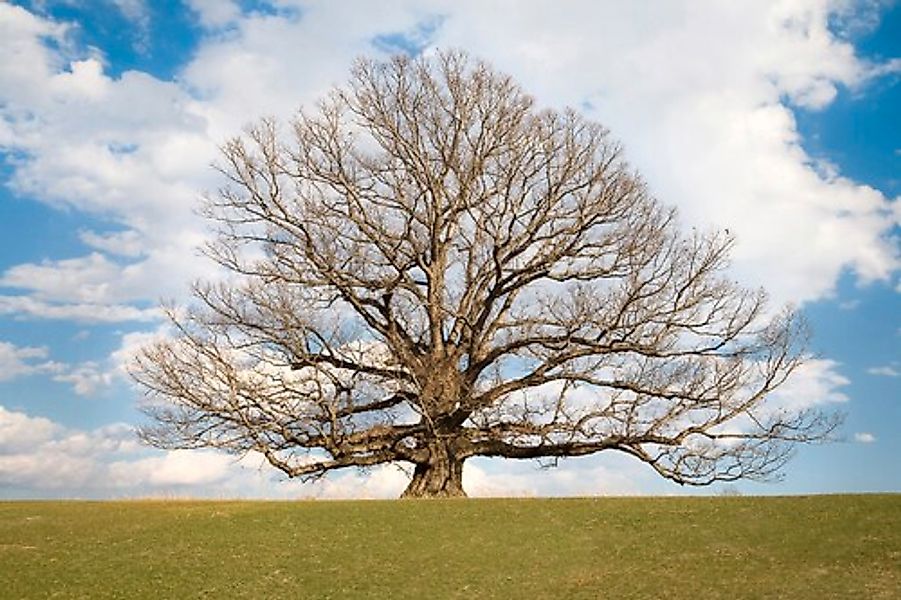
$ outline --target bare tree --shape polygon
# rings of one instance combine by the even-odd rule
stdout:
[[[314,478],[334,469],[398,462],[414,465],[406,496],[462,496],[463,461],[474,456],[554,460],[613,449],[631,455],[677,483],[698,485],[778,474],[794,443],[822,439],[836,424],[828,415],[774,406],[768,397],[803,361],[803,326],[789,310],[767,319],[763,292],[746,290],[727,278],[728,234],[681,233],[673,212],[654,201],[604,128],[571,111],[542,110],[508,77],[455,51],[428,58],[357,62],[348,85],[333,91],[314,113],[299,113],[286,132],[269,119],[223,146],[226,187],[205,206],[219,233],[208,254],[232,274],[221,283],[197,285],[195,308],[171,317],[179,335],[145,349],[134,365],[134,377],[147,389],[154,425],[141,430],[145,441],[163,448],[219,448],[238,453],[257,451],[290,477]]]

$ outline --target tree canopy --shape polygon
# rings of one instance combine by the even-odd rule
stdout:
[[[830,415],[772,402],[771,394],[804,362],[804,326],[795,312],[766,310],[764,291],[744,289],[726,271],[732,239],[724,232],[683,231],[674,211],[654,200],[605,128],[573,111],[540,110],[511,78],[457,51],[423,57],[357,61],[348,83],[286,125],[266,119],[224,145],[221,171],[227,183],[204,207],[218,234],[206,252],[229,276],[195,286],[194,305],[171,313],[176,336],[143,349],[132,371],[149,396],[146,409],[154,421],[141,431],[145,441],[163,448],[218,448],[237,453],[258,452],[288,476],[315,478],[335,469],[399,462],[413,465],[406,496],[461,496],[463,461],[475,456],[554,460],[612,450],[636,457],[664,477],[685,485],[770,477],[779,472],[795,443],[822,439],[836,424]]]

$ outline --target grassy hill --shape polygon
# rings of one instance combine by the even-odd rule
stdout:
[[[7,598],[553,598],[817,598],[901,598],[901,495],[765,498],[644,498],[311,502],[207,502],[137,501],[115,502],[0,502],[0,597]]]

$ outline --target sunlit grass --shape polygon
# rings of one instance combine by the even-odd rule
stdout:
[[[898,598],[901,587],[901,495],[772,498],[643,498],[320,502],[213,502],[185,501],[77,502],[0,502],[0,598],[193,598]]]

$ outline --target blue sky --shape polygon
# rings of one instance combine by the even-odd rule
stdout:
[[[785,392],[786,401],[845,412],[840,442],[801,449],[780,483],[736,485],[743,493],[774,494],[901,490],[901,374],[901,277],[898,240],[901,227],[901,7],[897,2],[834,0],[702,2],[572,2],[563,10],[552,2],[521,3],[515,12],[504,2],[340,2],[189,0],[45,0],[0,3],[0,497],[110,497],[164,494],[228,496],[393,496],[402,489],[405,476],[394,468],[340,475],[316,487],[279,481],[250,457],[239,462],[213,453],[155,452],[137,445],[131,428],[143,419],[123,367],[135,348],[163,333],[157,307],[161,300],[185,298],[189,282],[212,271],[196,250],[206,231],[193,210],[201,194],[216,189],[216,146],[259,115],[287,116],[344,79],[353,58],[460,46],[511,74],[545,106],[578,106],[610,128],[660,200],[678,206],[686,224],[729,228],[739,237],[733,262],[736,278],[770,290],[774,304],[791,303],[804,309],[814,329],[812,361]],[[683,493],[627,459],[603,456],[566,461],[558,470],[539,471],[530,463],[475,462],[467,465],[466,486],[475,494]]]

